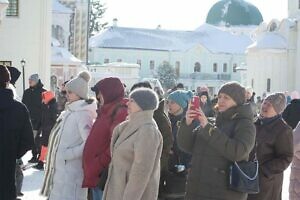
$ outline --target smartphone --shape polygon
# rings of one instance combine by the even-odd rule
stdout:
[[[191,109],[195,110],[200,108],[200,98],[197,96],[193,96],[192,100],[191,101]]]

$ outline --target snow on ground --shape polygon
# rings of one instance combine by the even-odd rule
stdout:
[[[20,199],[25,200],[45,200],[47,199],[43,197],[39,195],[39,194],[43,179],[44,171],[41,171],[30,168],[30,169],[23,171],[24,175],[24,179],[22,191],[25,195]],[[284,175],[284,179],[282,195],[282,200],[288,200],[288,192],[289,182],[290,168],[289,168],[285,171]],[[28,163],[26,162],[31,158],[31,154],[29,151],[23,158],[24,163]]]

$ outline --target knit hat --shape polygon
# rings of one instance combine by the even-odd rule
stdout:
[[[285,93],[275,93],[271,94],[265,98],[265,101],[267,101],[271,103],[273,107],[277,114],[281,114],[284,110],[286,106],[286,98],[284,94]]]
[[[66,91],[70,91],[73,92],[80,97],[84,99],[88,99],[88,82],[89,82],[91,78],[90,74],[86,71],[81,71],[76,77],[72,79],[65,85]]]
[[[184,109],[188,106],[188,104],[189,100],[193,97],[193,93],[191,91],[181,90],[176,90],[169,94],[168,99],[169,100],[171,100],[175,102],[181,107]]]
[[[139,88],[134,90],[130,93],[129,98],[133,99],[138,105],[142,110],[156,110],[158,107],[158,102],[159,102],[157,94],[151,89],[145,88]]]
[[[10,74],[8,69],[6,69],[8,68],[2,65],[0,65],[0,88],[5,88],[7,84],[10,80]]]
[[[14,85],[15,85],[16,81],[17,81],[21,74],[21,73],[17,68],[13,67],[8,67],[8,69],[11,75],[11,78],[10,83]]]
[[[235,102],[237,105],[241,105],[245,103],[246,98],[245,93],[245,88],[242,86],[237,82],[229,82],[222,85],[220,90],[219,90],[218,94],[222,93],[226,94],[232,98]]]
[[[39,80],[39,75],[37,74],[32,74],[29,78],[29,80],[33,81],[37,83]]]

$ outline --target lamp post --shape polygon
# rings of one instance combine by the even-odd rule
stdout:
[[[26,62],[23,58],[20,62],[22,66],[22,70],[23,84],[23,93],[25,90],[25,66]]]

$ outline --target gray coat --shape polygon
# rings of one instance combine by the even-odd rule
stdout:
[[[122,123],[115,128],[111,142],[111,147],[112,155],[107,182],[105,187],[103,199],[108,200],[156,200],[158,195],[159,182],[160,176],[160,160],[162,149],[162,137],[153,118],[153,111],[143,111],[132,114],[128,120]]]
[[[224,112],[218,114],[215,125],[209,123],[203,128],[192,129],[192,126],[187,126],[184,119],[181,124],[178,134],[178,143],[181,148],[187,152],[192,153],[192,165],[191,170],[188,176],[186,199],[189,200],[244,200],[247,198],[247,194],[233,191],[228,189],[229,176],[228,173],[230,164],[235,161],[247,160],[255,142],[255,128],[253,122],[253,116],[249,104],[244,105],[231,108]]]

